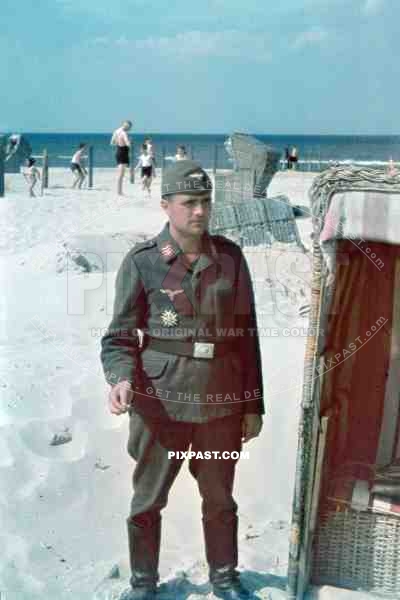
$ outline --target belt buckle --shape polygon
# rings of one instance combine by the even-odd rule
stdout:
[[[195,358],[212,359],[214,356],[214,349],[215,343],[195,342],[194,345],[193,357]]]

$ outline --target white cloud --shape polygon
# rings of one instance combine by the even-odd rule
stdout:
[[[265,34],[244,32],[233,30],[214,32],[190,31],[178,34],[172,37],[151,37],[131,42],[136,49],[149,51],[166,58],[180,59],[184,60],[196,58],[211,58],[216,57],[234,59],[244,59],[262,63],[271,61],[270,44]]]
[[[318,45],[326,41],[328,37],[327,31],[322,29],[314,29],[306,31],[299,33],[291,46],[295,49],[301,49],[308,46],[313,46]]]
[[[364,0],[364,3],[362,7],[362,11],[365,15],[369,16],[373,16],[379,14],[382,10],[384,7],[384,0]]]

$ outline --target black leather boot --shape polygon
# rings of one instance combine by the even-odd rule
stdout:
[[[217,518],[209,519],[203,518],[203,528],[207,561],[211,571],[216,569],[224,565],[229,565],[233,568],[237,567],[238,555],[238,543],[237,539],[238,523],[237,515],[232,511],[221,511]]]
[[[210,578],[213,588],[213,592],[216,597],[225,600],[245,600],[250,598],[251,596],[250,592],[244,587],[240,581],[238,572],[231,566],[219,568],[210,570]]]
[[[161,534],[161,518],[159,514],[155,515],[150,513],[127,519],[131,576],[130,580],[131,590],[127,590],[122,597],[122,600],[153,600],[155,596],[158,579],[159,579],[158,568]]]
[[[241,600],[250,597],[249,592],[241,585],[238,572],[235,569],[237,565],[238,557],[238,543],[237,539],[238,531],[238,519],[235,510],[226,510],[220,512],[216,518],[207,519],[203,516],[203,527],[207,560],[210,569],[209,573],[210,581],[213,585],[214,595],[225,600]]]

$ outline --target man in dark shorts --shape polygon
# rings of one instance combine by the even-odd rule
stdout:
[[[83,183],[86,175],[86,171],[83,166],[82,162],[84,153],[86,149],[86,143],[80,143],[77,151],[73,155],[71,161],[70,168],[75,178],[72,186],[73,190],[77,186],[80,190]]]
[[[129,147],[127,146],[118,146],[117,148],[116,155],[116,159],[117,165],[122,165],[129,166],[130,162],[129,157]]]
[[[130,413],[128,452],[136,462],[133,478],[134,490],[130,514],[127,520],[131,571],[131,588],[123,593],[120,600],[155,600],[161,535],[161,511],[167,504],[169,491],[183,463],[184,455],[190,447],[189,470],[197,482],[202,499],[203,529],[210,580],[216,597],[226,600],[249,598],[249,593],[240,582],[238,570],[237,505],[232,496],[235,468],[243,444],[260,434],[264,410],[260,353],[252,285],[247,264],[239,246],[223,236],[210,235],[207,230],[211,206],[211,180],[198,163],[183,159],[163,171],[161,206],[170,220],[160,234],[133,247],[125,257],[117,275],[113,319],[102,341],[101,357],[106,379],[110,385],[109,407],[112,414]]]
[[[115,158],[118,166],[118,170],[117,191],[118,195],[123,195],[122,186],[126,168],[129,167],[130,162],[129,157],[129,152],[131,145],[127,131],[128,132],[132,126],[132,121],[127,120],[122,123],[121,127],[114,131],[110,143],[117,147]]]

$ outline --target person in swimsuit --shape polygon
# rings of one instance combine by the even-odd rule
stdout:
[[[148,151],[148,153],[154,157],[155,155],[155,153],[153,143],[151,138],[150,137],[146,137],[144,140],[143,145],[145,145],[147,147]]]
[[[110,144],[117,147],[116,154],[115,156],[118,168],[117,191],[118,195],[123,195],[122,189],[125,172],[127,167],[129,167],[129,152],[131,145],[127,132],[132,128],[132,121],[127,120],[122,123],[120,128],[116,129],[113,133]]]
[[[298,161],[298,150],[296,146],[293,146],[291,149],[289,158],[291,165],[292,170],[296,170],[297,165]]]
[[[75,178],[71,188],[77,187],[81,189],[83,183],[87,172],[82,163],[83,155],[85,151],[86,147],[86,143],[80,143],[79,148],[73,155],[71,161],[70,168]]]
[[[291,168],[290,155],[290,151],[288,147],[286,147],[285,150],[285,159],[286,169],[290,169]]]
[[[155,160],[153,154],[149,153],[148,145],[144,144],[142,146],[142,152],[139,158],[136,168],[137,169],[141,166],[141,173],[142,187],[143,191],[147,190],[149,196],[151,196],[151,185],[153,177],[156,177],[155,166]]]
[[[148,137],[146,137],[143,143],[147,148],[148,152],[148,154],[152,156],[153,158],[153,163],[154,171],[155,173],[156,165],[156,154],[153,143],[152,138]]]
[[[37,182],[37,181],[41,179],[40,172],[35,165],[35,158],[28,158],[26,162],[26,166],[27,168],[23,170],[24,177],[28,184],[29,188],[29,193],[30,197],[36,197],[34,192],[34,188]]]

